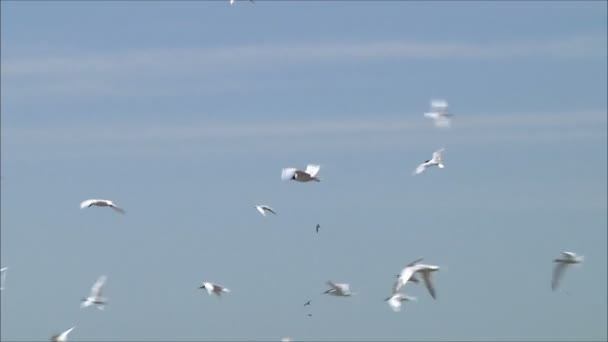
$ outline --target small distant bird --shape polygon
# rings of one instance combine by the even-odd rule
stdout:
[[[327,284],[332,287],[332,288],[324,292],[323,294],[327,294],[335,296],[341,296],[346,297],[354,295],[355,294],[350,291],[350,285],[345,283],[341,284],[337,283],[333,283],[332,281],[328,281]]]
[[[282,180],[294,180],[300,182],[304,182],[315,181],[319,182],[320,180],[317,176],[320,170],[320,165],[309,164],[304,171],[293,168],[283,168],[281,176]]]
[[[311,300],[307,301],[304,305],[305,306],[310,306],[311,304]]]
[[[206,289],[209,295],[215,294],[216,295],[221,297],[222,293],[226,293],[230,292],[230,290],[219,285],[208,282],[204,282],[199,288],[200,289]]]
[[[102,207],[109,207],[122,214],[125,214],[125,210],[117,206],[113,202],[109,200],[97,199],[89,199],[80,203],[80,207],[81,209],[88,208],[93,206]]]
[[[402,293],[394,293],[389,297],[385,299],[389,305],[395,312],[399,312],[401,309],[402,302],[407,301],[414,301],[418,300],[414,297],[409,296],[401,294]]]
[[[312,314],[309,314],[306,316],[311,317],[312,317]]]
[[[3,267],[5,268],[0,269],[0,291],[5,289],[4,288],[4,287],[6,279],[7,271],[8,271],[8,267]]]
[[[256,209],[264,216],[266,216],[266,211],[267,211],[275,215],[276,215],[276,213],[270,206],[264,205],[255,205]]]
[[[428,291],[433,299],[436,299],[436,294],[435,290],[431,281],[431,273],[440,270],[439,266],[432,265],[420,264],[418,263],[423,259],[421,258],[405,267],[402,271],[398,279],[393,288],[393,293],[398,292],[411,278],[416,272],[422,275],[424,281]]]
[[[293,339],[289,337],[283,337],[281,340],[281,342],[293,342]]]
[[[321,228],[320,224],[317,224],[316,227],[316,233],[318,233],[320,228]]]
[[[584,256],[579,256],[573,252],[569,252],[565,251],[566,252],[562,252],[562,257],[554,259],[554,261],[556,264],[554,268],[552,282],[551,287],[554,292],[557,288],[565,270],[568,265],[581,264],[584,260]]]
[[[103,275],[98,278],[98,279],[92,287],[89,297],[82,299],[81,308],[85,308],[95,304],[99,310],[104,310],[104,306],[108,303],[106,298],[102,297],[102,290],[104,285],[107,280],[107,276]]]
[[[60,334],[54,335],[51,337],[50,341],[55,342],[66,342],[67,340],[68,335],[71,331],[75,329],[75,327],[73,327],[69,329]]]
[[[434,166],[436,166],[440,168],[444,168],[445,166],[442,161],[442,158],[441,153],[446,149],[442,148],[433,153],[433,156],[431,160],[427,160],[423,163],[418,166],[414,172],[414,175],[419,174],[423,172],[428,168]]]
[[[450,125],[450,118],[454,115],[448,112],[448,105],[447,101],[440,99],[431,100],[431,107],[430,112],[424,113],[424,116],[433,119],[436,127],[444,128],[448,128]]]

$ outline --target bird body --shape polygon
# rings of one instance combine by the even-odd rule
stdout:
[[[223,292],[224,293],[229,293],[230,291],[229,289],[225,288],[222,286],[208,282],[203,282],[203,284],[198,288],[201,289],[205,289],[209,295],[211,295],[215,294],[217,296],[221,296]]]
[[[281,176],[282,180],[294,180],[300,182],[306,182],[315,181],[319,182],[318,174],[320,170],[320,165],[309,164],[304,171],[294,168],[283,168]]]
[[[399,312],[401,309],[402,302],[407,301],[414,301],[418,300],[414,297],[409,296],[399,293],[393,293],[391,296],[385,299],[389,305],[395,312]]]

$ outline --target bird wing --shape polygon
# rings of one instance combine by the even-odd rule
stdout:
[[[563,254],[562,255],[566,258],[571,260],[576,258],[576,254],[572,252],[569,252],[565,251],[561,253]]]
[[[417,264],[423,260],[423,257],[421,257],[413,261],[406,265],[406,267],[413,266]]]
[[[117,206],[112,203],[111,205],[110,203],[110,207],[114,210],[122,214],[125,214],[126,212],[125,210]]]
[[[422,272],[423,274],[423,278],[426,286],[430,294],[433,299],[436,299],[436,295],[435,290],[431,281],[431,272],[427,271],[426,272]]]
[[[412,277],[416,270],[416,266],[408,266],[403,269],[393,287],[393,293],[395,293],[405,286],[409,279]]]
[[[256,209],[264,216],[266,216],[266,214],[263,208],[264,207],[258,206],[256,206]]]
[[[80,208],[83,209],[88,207],[92,204],[98,201],[95,199],[87,199],[89,200],[85,200],[80,203]]]
[[[551,287],[553,291],[555,291],[559,285],[559,283],[563,275],[565,269],[567,265],[561,262],[558,262],[555,266],[553,272],[552,282]]]
[[[276,214],[276,213],[271,207],[267,206],[263,206],[263,209],[268,211],[274,214],[275,216]]]
[[[332,283],[334,282],[331,281],[326,281],[327,285],[331,286],[334,290],[339,290],[341,289],[339,285],[341,284]]]
[[[319,173],[320,169],[320,165],[309,164],[304,171],[312,177],[314,177]]]
[[[439,149],[433,153],[432,161],[437,162],[435,163],[440,163],[442,161],[441,157],[441,153],[446,149],[442,148],[440,149]]]
[[[94,297],[100,297],[102,293],[102,289],[107,279],[108,278],[104,275],[103,275],[99,277],[99,278],[92,287],[91,290],[91,295]]]
[[[425,171],[426,167],[427,167],[427,163],[426,162],[421,164],[415,169],[414,174],[419,174]]]
[[[296,172],[298,170],[295,168],[284,168],[283,170],[282,168],[281,179],[284,180],[288,180],[292,178]]]

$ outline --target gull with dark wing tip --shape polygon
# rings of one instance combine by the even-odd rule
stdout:
[[[557,288],[565,270],[568,265],[572,265],[581,264],[584,260],[584,256],[578,256],[576,253],[564,251],[561,258],[553,259],[556,264],[554,268],[552,282],[551,287],[554,292]]]
[[[442,99],[436,99],[431,101],[431,108],[430,112],[424,113],[424,116],[433,119],[435,126],[441,128],[448,128],[450,125],[450,117],[454,115],[448,112],[448,102]]]
[[[50,341],[55,342],[67,342],[67,338],[69,333],[76,328],[75,327],[75,326],[67,330],[60,334],[53,335],[50,340]]]
[[[90,294],[87,298],[82,299],[81,308],[85,308],[94,305],[100,310],[104,310],[104,307],[107,303],[107,299],[102,296],[102,290],[107,278],[105,275],[101,275],[92,287]]]
[[[282,180],[294,180],[300,182],[304,182],[315,181],[320,182],[320,179],[318,178],[318,174],[320,170],[320,165],[309,164],[304,171],[293,168],[283,168],[281,176]]]
[[[208,282],[203,282],[203,284],[198,288],[200,289],[204,289],[208,292],[209,296],[214,294],[219,297],[220,296],[224,293],[228,293],[231,291],[230,290],[220,285]]]
[[[414,175],[419,174],[423,172],[428,168],[434,166],[436,166],[440,168],[444,168],[445,166],[443,163],[441,153],[446,149],[442,148],[433,153],[433,155],[432,159],[426,161],[418,166],[413,173]]]
[[[102,207],[109,207],[118,212],[122,214],[125,214],[125,210],[117,206],[116,205],[113,201],[101,199],[89,199],[80,203],[80,207],[81,209],[88,208],[93,206]]]
[[[323,294],[327,294],[335,296],[339,296],[346,297],[354,295],[356,293],[351,292],[350,289],[350,285],[345,283],[334,283],[331,281],[327,281],[327,284],[332,287],[332,288],[324,292]]]
[[[428,291],[433,299],[436,299],[436,294],[435,290],[431,281],[431,273],[439,270],[439,266],[432,265],[420,264],[419,262],[423,260],[420,258],[415,261],[409,264],[403,269],[396,282],[393,288],[393,293],[397,293],[401,288],[405,286],[408,281],[411,281],[412,277],[417,273],[421,274],[422,276]]]
[[[269,212],[275,215],[276,215],[276,213],[270,206],[266,205],[255,205],[256,209],[264,216],[266,216],[266,212]]]

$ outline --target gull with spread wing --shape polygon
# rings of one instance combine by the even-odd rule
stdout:
[[[557,288],[565,270],[568,265],[572,265],[581,264],[584,260],[584,256],[579,256],[572,252],[563,251],[561,258],[553,259],[556,264],[554,268],[552,282],[551,287],[554,292]]]
[[[100,310],[104,310],[104,307],[107,303],[107,299],[102,296],[102,290],[108,278],[104,275],[101,275],[92,287],[90,294],[87,298],[82,299],[81,308],[85,308],[94,305]]]
[[[431,279],[431,273],[439,270],[439,266],[422,264],[418,263],[423,260],[421,258],[407,265],[402,271],[393,288],[393,293],[397,292],[406,285],[406,283],[412,279],[412,276],[417,273],[421,275],[430,294],[433,299],[436,299],[436,293],[433,285]]]
[[[201,289],[205,289],[208,293],[210,295],[215,294],[216,296],[220,296],[223,294],[221,293],[226,293],[230,292],[230,290],[222,286],[208,282],[203,282],[203,284],[198,288]]]
[[[441,148],[433,153],[433,155],[432,159],[428,160],[421,164],[415,169],[414,174],[414,175],[419,174],[423,172],[428,168],[434,166],[436,166],[440,168],[444,168],[446,166],[443,164],[442,157],[442,153],[445,149],[446,148]]]
[[[93,206],[102,207],[109,207],[118,212],[122,214],[125,214],[125,210],[117,206],[116,205],[113,201],[109,200],[99,199],[89,199],[80,203],[80,207],[81,209],[88,208]]]
[[[274,209],[267,205],[255,205],[256,209],[264,216],[266,216],[266,212],[269,212],[275,215],[276,215],[276,211],[275,213]]]
[[[283,168],[281,176],[282,180],[294,180],[300,182],[304,182],[315,181],[319,182],[318,174],[320,170],[320,165],[309,164],[304,171],[294,168]]]
[[[339,296],[346,297],[354,295],[354,293],[350,291],[350,285],[345,283],[335,283],[331,281],[327,281],[327,284],[332,287],[332,288],[324,292],[323,294],[327,294],[335,296]]]

